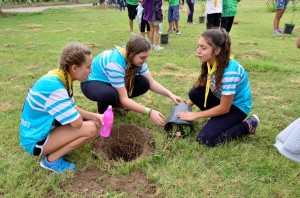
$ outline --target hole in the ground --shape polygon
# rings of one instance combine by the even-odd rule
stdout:
[[[133,161],[142,155],[148,155],[152,153],[155,149],[155,145],[151,135],[147,130],[137,126],[131,125],[121,124],[123,125],[116,125],[112,127],[111,135],[107,138],[102,138],[98,137],[92,142],[92,146],[95,151],[104,154],[108,160],[117,161],[121,159],[127,162]]]

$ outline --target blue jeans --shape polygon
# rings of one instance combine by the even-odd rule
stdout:
[[[277,10],[280,9],[278,10],[285,9],[286,9],[288,4],[289,0],[276,0],[276,8]]]
[[[192,23],[193,21],[194,7],[194,2],[193,4],[191,0],[186,0],[186,4],[187,3],[189,8],[189,12],[187,21],[188,23]]]

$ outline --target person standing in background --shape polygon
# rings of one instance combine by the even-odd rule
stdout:
[[[276,0],[276,11],[273,23],[274,29],[273,34],[276,35],[280,35],[282,34],[282,30],[279,28],[280,20],[282,17],[287,7],[289,0]]]
[[[143,3],[144,11],[144,15],[143,19],[149,22],[150,28],[149,41],[150,39],[151,48],[157,51],[163,50],[164,48],[160,46],[159,45],[160,35],[159,30],[159,26],[163,19],[162,8],[162,0],[144,0]]]
[[[240,0],[223,0],[222,16],[221,19],[221,27],[223,28],[229,33],[232,27],[232,25],[234,21],[234,17],[236,16],[237,10],[237,5]]]
[[[135,34],[133,31],[133,21],[137,15],[137,8],[138,4],[137,0],[126,0],[127,8],[128,12],[129,22],[130,32],[131,36],[134,36]]]
[[[187,23],[192,24],[194,24],[193,19],[194,9],[195,1],[197,0],[186,0],[189,10],[188,19],[187,18]]]
[[[173,29],[175,31],[177,35],[179,35],[181,34],[179,30],[179,26],[180,14],[179,12],[180,8],[180,3],[182,6],[182,0],[169,0],[168,14],[168,18],[169,28],[168,33],[171,34],[173,33]]]
[[[222,9],[222,0],[207,0],[206,5],[206,9],[207,19],[206,28],[209,29],[215,27],[220,27],[221,23]]]

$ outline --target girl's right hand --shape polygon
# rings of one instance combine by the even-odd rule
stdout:
[[[156,124],[160,126],[164,126],[165,125],[165,121],[164,119],[165,117],[159,112],[153,109],[152,109],[149,115],[151,120],[156,123]]]

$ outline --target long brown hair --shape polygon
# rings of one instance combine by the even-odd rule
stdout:
[[[61,54],[60,60],[60,64],[59,69],[61,69],[64,71],[64,75],[66,82],[66,88],[68,92],[69,97],[72,97],[73,95],[73,84],[71,81],[71,87],[69,87],[68,76],[68,70],[70,66],[75,65],[78,67],[80,67],[86,60],[86,56],[91,55],[92,53],[88,48],[83,45],[79,44],[70,44],[64,48]]]
[[[126,62],[125,81],[125,85],[128,92],[129,96],[131,96],[134,88],[134,82],[137,70],[138,69],[140,65],[134,65],[133,62],[133,58],[138,54],[143,52],[147,52],[151,49],[151,45],[150,44],[146,39],[139,35],[135,36],[134,36],[127,42],[126,47]]]
[[[205,39],[209,45],[213,47],[213,53],[219,48],[220,48],[220,52],[216,56],[216,60],[218,64],[216,74],[215,87],[214,93],[218,91],[220,89],[221,85],[222,78],[225,68],[228,66],[230,58],[231,43],[229,35],[226,31],[226,30],[222,28],[221,29],[217,28],[219,29],[209,29],[202,33],[201,37]],[[208,71],[207,66],[207,62],[203,62],[201,68],[201,72],[197,80],[194,84],[194,88],[205,85],[207,80],[207,75]]]

